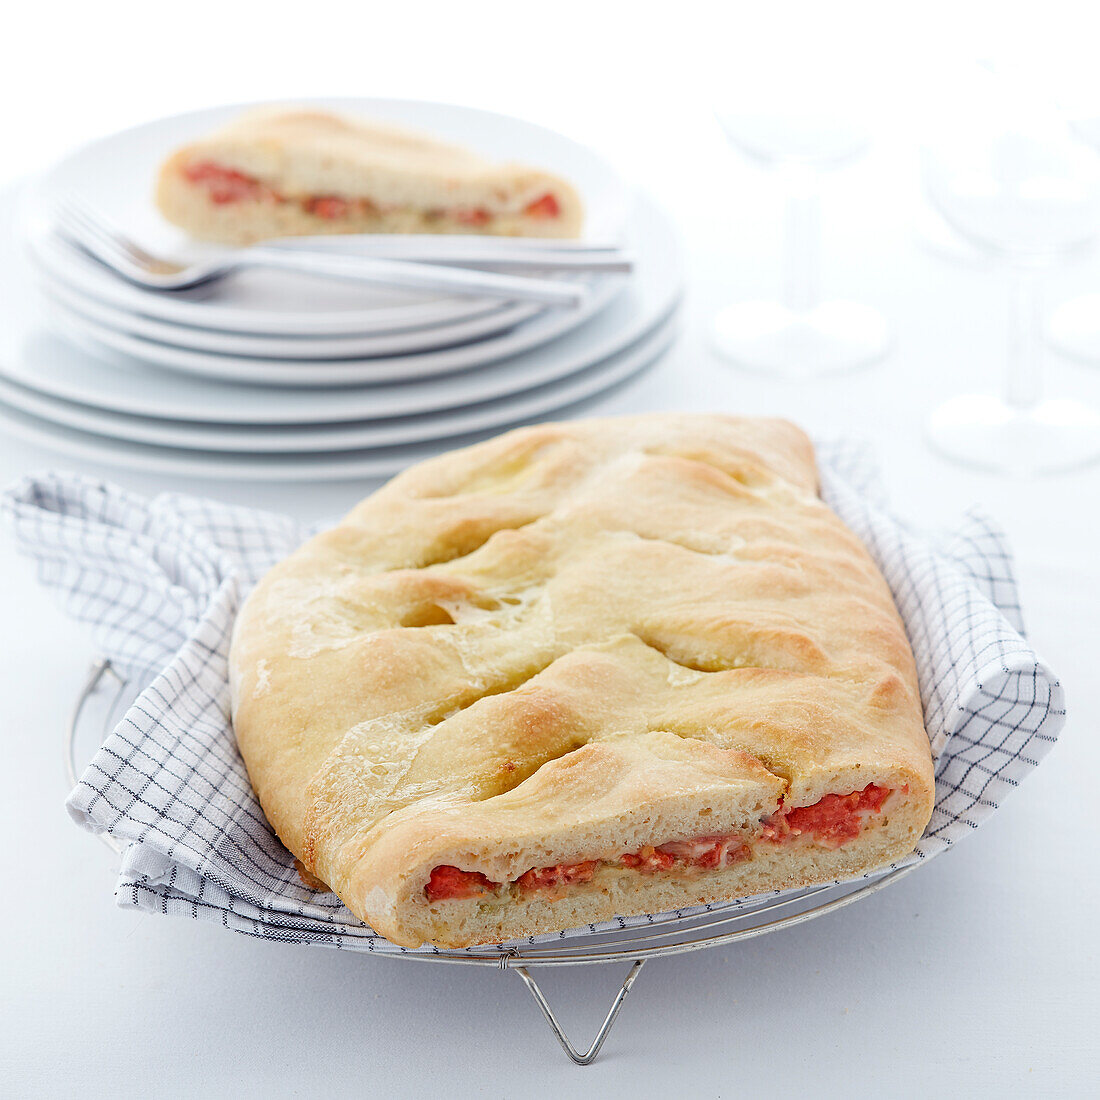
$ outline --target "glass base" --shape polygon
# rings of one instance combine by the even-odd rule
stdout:
[[[947,401],[932,413],[927,426],[928,438],[935,449],[950,459],[981,469],[1024,476],[1070,470],[1100,460],[1100,413],[1082,403],[1069,400],[1044,401],[1029,409],[1016,408],[991,395],[961,395]]]
[[[1058,307],[1051,315],[1048,328],[1049,343],[1058,351],[1073,358],[1095,364],[1100,362],[1100,294],[1089,294],[1071,300]]]
[[[870,364],[884,357],[891,343],[888,322],[874,309],[856,302],[834,301],[823,303],[806,312],[794,311],[777,302],[754,301],[735,304],[721,311],[714,320],[712,338],[714,348],[720,355],[741,367],[796,378],[805,378],[852,369]]]

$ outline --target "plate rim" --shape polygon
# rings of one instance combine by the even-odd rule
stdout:
[[[276,359],[287,362],[304,362],[322,359],[362,358],[402,353],[392,349],[380,352],[371,352],[369,346],[418,336],[429,338],[431,342],[408,346],[409,353],[451,346],[501,333],[531,320],[546,308],[536,303],[512,303],[497,311],[464,320],[402,332],[336,336],[269,336],[221,331],[174,324],[99,300],[59,280],[44,282],[40,289],[48,299],[60,299],[64,307],[106,327],[145,339],[192,351],[209,354]],[[303,354],[281,355],[276,351],[220,350],[215,346],[219,340],[262,343],[269,342],[282,349],[303,349]],[[205,348],[199,343],[176,343],[171,333],[184,334],[197,333],[212,337]],[[187,334],[175,338],[192,339]]]
[[[140,461],[145,471],[171,476],[275,482],[306,482],[391,476],[419,461],[519,427],[599,396],[649,367],[668,351],[679,333],[679,308],[678,304],[604,371],[596,367],[598,383],[590,392],[547,407],[542,413],[528,414],[487,428],[436,437],[426,441],[394,446],[352,448],[344,451],[257,455],[213,450],[189,450],[124,440],[62,424],[62,435],[57,433],[58,424],[0,401],[0,421],[13,436],[52,451],[119,469],[132,469]],[[303,461],[311,457],[319,460],[303,469]],[[382,456],[365,457],[376,451]],[[447,440],[469,440],[451,444]]]
[[[420,352],[339,360],[320,359],[301,361],[225,355],[175,347],[121,332],[84,317],[75,324],[81,336],[111,351],[168,372],[256,387],[260,391],[266,386],[312,388],[319,387],[348,387],[386,383],[413,382],[486,367],[554,341],[597,317],[630,283],[625,277],[612,275],[599,282],[584,304],[574,310],[544,310],[526,322],[482,339]],[[70,307],[61,306],[66,325],[72,324]],[[233,370],[218,370],[219,364],[233,364]]]

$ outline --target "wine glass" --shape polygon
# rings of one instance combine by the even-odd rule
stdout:
[[[1049,343],[1058,351],[1077,360],[1094,362],[1100,359],[1100,293],[1094,292],[1076,297],[1058,306],[1051,314],[1048,326]],[[1075,136],[1100,153],[1100,113],[1096,113],[1095,109],[1088,112],[1069,110],[1071,128]]]
[[[1100,459],[1100,414],[1080,401],[1042,398],[1040,283],[1043,271],[1090,244],[1100,231],[1100,158],[1072,137],[1066,125],[1055,118],[1023,111],[1006,115],[985,129],[969,129],[950,142],[923,151],[924,182],[931,204],[959,234],[1001,262],[1009,271],[1011,282],[1009,354],[1002,395],[968,394],[952,398],[933,411],[926,430],[934,447],[948,457],[980,468],[1025,475],[1070,469]]]
[[[712,342],[719,354],[740,366],[792,377],[809,377],[868,364],[884,356],[890,344],[890,330],[885,318],[871,307],[852,301],[821,300],[818,285],[818,258],[820,234],[820,185],[822,173],[859,159],[870,143],[866,131],[842,117],[809,113],[746,115],[728,111],[718,113],[718,119],[730,143],[759,164],[772,170],[785,196],[785,224],[783,293],[780,301],[757,300],[736,303],[723,309],[713,321]]]

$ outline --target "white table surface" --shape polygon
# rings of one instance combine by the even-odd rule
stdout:
[[[996,514],[1012,538],[1031,638],[1067,686],[1069,722],[1051,756],[978,834],[885,892],[807,925],[737,945],[647,964],[598,1062],[585,1070],[568,1065],[517,976],[487,970],[414,963],[258,942],[211,925],[121,911],[114,906],[111,853],[71,824],[62,808],[61,733],[93,652],[85,634],[63,617],[0,535],[0,703],[9,779],[0,802],[0,828],[12,841],[7,899],[0,912],[0,1067],[10,1096],[570,1095],[583,1087],[599,1095],[844,1095],[872,1088],[884,1095],[1096,1095],[1100,1088],[1094,1048],[1100,1012],[1095,916],[1100,903],[1093,791],[1100,766],[1100,574],[1094,553],[1100,520],[1100,470],[1024,483],[964,471],[935,457],[921,439],[921,421],[938,400],[963,389],[996,384],[1005,349],[1004,281],[995,273],[934,259],[916,240],[920,210],[912,146],[903,134],[827,184],[825,198],[825,288],[878,305],[896,324],[896,350],[878,367],[825,381],[793,384],[731,370],[707,352],[706,322],[728,300],[771,292],[777,280],[779,206],[767,179],[733,159],[698,104],[650,97],[646,125],[609,125],[627,115],[547,105],[523,89],[505,101],[473,67],[419,74],[418,93],[510,109],[598,138],[677,215],[689,254],[690,288],[682,338],[660,365],[598,407],[601,413],[682,408],[785,415],[820,434],[858,434],[877,445],[896,511],[919,522],[944,523],[972,502]],[[153,479],[135,471],[84,467],[136,490],[183,489],[316,517],[339,513],[372,487],[369,482],[290,487]],[[623,973],[617,966],[539,972],[539,977],[578,1043],[593,1034]],[[177,91],[124,107],[114,76],[99,88],[99,130],[183,106]],[[288,90],[414,94],[410,75],[393,60],[374,81],[292,83]],[[1100,370],[1050,358],[1049,390],[1100,400]],[[0,480],[66,460],[0,436]],[[1051,301],[1100,287],[1100,260],[1092,258],[1050,278]],[[79,109],[77,125],[51,101],[44,108],[59,143],[92,131]],[[236,74],[212,85],[220,99],[245,98]],[[253,95],[285,94],[258,78]]]

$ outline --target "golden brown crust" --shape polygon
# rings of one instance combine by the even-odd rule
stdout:
[[[887,586],[861,544],[817,497],[812,447],[800,431],[785,422],[683,414],[579,422],[523,429],[413,467],[354,509],[342,524],[308,543],[264,578],[240,613],[231,658],[235,730],[257,793],[279,836],[312,873],[331,885],[355,913],[398,943],[458,946],[856,873],[911,851],[932,812],[932,767],[912,656]],[[803,844],[756,850],[751,861],[704,875],[652,876],[617,868],[557,899],[543,895],[429,903],[423,892],[432,868],[446,863],[508,883],[533,867],[615,857],[642,847],[711,833],[752,832],[769,813],[860,790],[870,783],[899,792],[858,838],[832,851]]]

